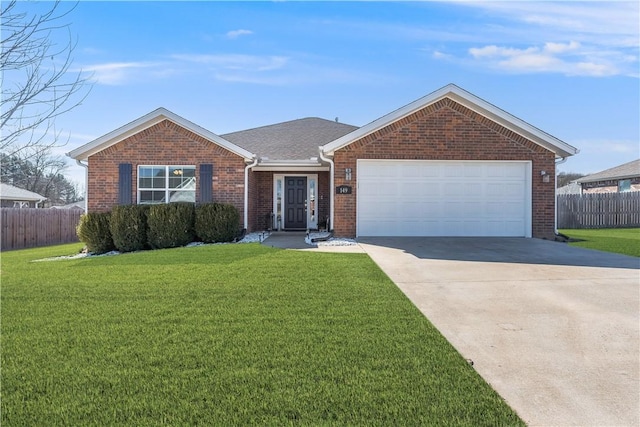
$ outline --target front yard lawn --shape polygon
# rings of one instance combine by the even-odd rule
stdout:
[[[117,256],[46,262],[29,262],[36,259],[75,252],[79,244],[2,253],[2,383],[2,425],[297,425],[523,425],[522,421],[365,254],[315,253],[279,250],[255,244],[215,245],[133,253]]]
[[[623,254],[638,257],[640,257],[640,228],[620,228],[616,229],[570,229],[558,230],[564,234],[578,241],[569,243],[570,245],[592,249]]]

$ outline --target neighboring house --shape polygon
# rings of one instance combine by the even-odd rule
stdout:
[[[59,205],[49,207],[52,209],[57,209],[78,210],[84,210],[85,208],[85,202],[83,201],[79,201],[77,202],[72,203],[65,205]]]
[[[45,201],[46,197],[36,193],[9,185],[10,184],[0,183],[0,207],[19,208],[36,208],[40,207],[39,204]]]
[[[514,236],[552,238],[555,230],[555,161],[578,153],[575,148],[454,85],[448,85],[360,128],[319,118],[307,118],[221,135],[215,134],[163,108],[158,109],[67,154],[88,167],[87,198],[88,211],[107,211],[117,204],[158,203],[180,200],[201,203],[213,201],[234,204],[241,213],[243,225],[248,231],[270,228],[289,230],[315,229],[326,224],[339,236]]]
[[[581,194],[582,190],[582,188],[580,184],[575,181],[571,181],[571,182],[561,187],[556,190],[557,195],[562,195]]]
[[[611,193],[635,191],[640,191],[640,159],[638,159],[600,172],[583,177],[577,180],[581,187],[583,194],[594,193]]]

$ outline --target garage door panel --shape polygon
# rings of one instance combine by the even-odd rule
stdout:
[[[400,171],[401,176],[405,178],[420,178],[422,175],[422,169],[419,165],[415,164],[413,165],[407,165],[401,168]]]
[[[525,170],[521,166],[521,164],[517,163],[505,163],[501,166],[504,171],[504,178],[510,178],[525,179]]]
[[[465,190],[464,185],[457,183],[450,182],[443,185],[443,189],[445,194],[450,198],[457,198],[461,197],[465,195]]]
[[[530,236],[530,190],[530,175],[527,162],[492,162],[470,161],[453,162],[437,161],[358,161],[357,219],[357,233],[362,236]]]
[[[484,168],[480,165],[476,165],[468,164],[469,165],[465,165],[464,174],[465,178],[481,178],[484,172]]]
[[[463,177],[464,175],[464,166],[461,164],[451,164],[447,167],[443,168],[443,176],[450,178]]]

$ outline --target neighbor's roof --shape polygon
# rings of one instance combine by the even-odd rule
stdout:
[[[24,189],[18,188],[8,184],[0,183],[0,199],[3,200],[26,201],[39,201],[46,200],[46,197],[36,193]]]
[[[580,194],[582,193],[582,188],[580,184],[576,181],[572,181],[564,186],[556,189],[556,195]]]
[[[223,138],[256,154],[263,159],[272,161],[281,160],[305,160],[318,157],[318,148],[359,128],[354,126],[320,118],[309,117],[236,132],[222,135]]]
[[[89,156],[97,153],[143,130],[151,127],[165,120],[169,120],[190,131],[248,160],[254,158],[253,154],[238,146],[203,128],[187,120],[164,108],[159,108],[103,136],[67,153],[68,156],[77,160],[87,160]]]
[[[62,205],[51,206],[50,208],[53,209],[85,209],[85,201],[79,201],[70,204]]]
[[[627,163],[590,175],[581,178],[576,181],[579,183],[593,182],[620,179],[624,179],[636,177],[640,177],[640,158]]]
[[[450,84],[380,118],[362,127],[357,130],[322,147],[324,153],[331,155],[336,151],[399,120],[443,99],[448,98],[522,136],[555,153],[556,157],[562,158],[577,154],[578,150],[574,147],[552,136],[495,106],[453,84]]]

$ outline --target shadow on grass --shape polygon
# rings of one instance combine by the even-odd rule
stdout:
[[[344,254],[325,253],[313,253],[275,248],[257,243],[247,244],[209,245],[140,251],[106,256],[98,256],[79,259],[75,267],[84,268],[96,266],[111,266],[115,267],[122,266],[156,265],[160,266],[173,265],[230,265],[242,263],[249,260],[255,261],[261,258],[273,258],[269,262],[276,262],[280,259],[295,263],[305,264],[305,260],[310,257],[323,258],[330,258],[338,256],[344,256]],[[365,256],[364,254],[349,254]]]

